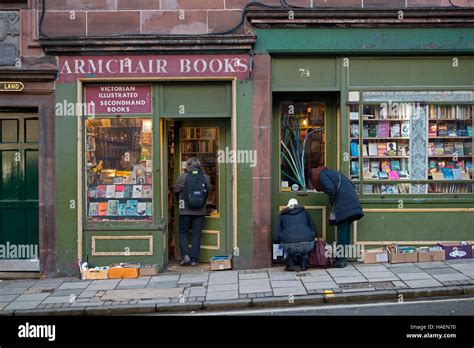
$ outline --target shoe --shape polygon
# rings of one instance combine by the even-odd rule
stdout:
[[[343,258],[336,258],[335,260],[334,267],[337,268],[345,268],[346,266],[347,259]]]
[[[189,265],[191,262],[190,257],[187,255],[185,255],[181,262],[181,265],[184,266]]]
[[[293,257],[295,256],[288,255],[285,260],[286,265],[285,270],[286,271],[295,272],[293,271],[298,271],[298,268],[295,266]]]
[[[308,255],[302,255],[301,258],[301,271],[306,271],[308,269],[309,259]]]
[[[199,265],[199,263],[194,261],[192,263],[191,261],[191,266],[194,267]]]

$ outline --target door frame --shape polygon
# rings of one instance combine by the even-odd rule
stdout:
[[[4,70],[0,69],[0,73],[6,81],[22,81],[25,85],[25,89],[21,92],[10,92],[1,94],[0,103],[0,108],[5,111],[23,112],[32,111],[37,114],[39,123],[38,158],[38,181],[39,187],[38,198],[39,232],[39,265],[35,270],[46,276],[57,276],[56,241],[55,196],[55,113],[54,82],[56,78],[56,70],[45,69],[32,71],[24,70]],[[20,269],[11,267],[5,264],[9,271],[20,271]],[[27,271],[32,270],[28,267]],[[2,97],[8,95],[8,98]]]

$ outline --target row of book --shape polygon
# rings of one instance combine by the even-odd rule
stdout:
[[[453,169],[457,168],[461,169],[461,171],[468,173],[469,173],[473,170],[472,161],[465,160],[450,161],[440,160],[430,159],[429,162],[429,173],[431,174],[439,171],[443,168],[449,168]]]
[[[125,170],[107,169],[103,169],[100,174],[101,183],[106,184],[152,184],[152,180],[153,160],[144,160],[143,163],[137,164],[132,165],[133,170]]]
[[[472,193],[472,185],[470,184],[430,184],[429,189],[430,193],[437,193],[441,194],[452,193]]]
[[[364,105],[363,110],[363,118],[376,119],[410,119],[414,112],[417,105],[410,103],[399,103],[388,106],[390,105],[383,103],[385,104],[379,105]]]
[[[109,200],[106,202],[93,202],[89,203],[88,215],[92,216],[153,216],[153,207],[151,202],[139,202],[136,200],[127,200],[124,204],[118,200]]]
[[[472,106],[459,106],[451,105],[447,106],[437,105],[429,105],[429,119],[468,119],[472,118],[473,110]]]
[[[217,150],[217,145],[216,141],[212,140],[193,140],[195,141],[186,142],[182,142],[182,152],[216,152]]]
[[[410,185],[411,184],[399,184],[393,185],[378,184],[374,185],[363,185],[363,193],[366,194],[405,194],[409,193]]]
[[[436,141],[438,142],[428,142],[428,156],[472,156],[472,141],[460,142],[442,142]]]
[[[431,173],[433,181],[434,180],[469,180],[470,178],[469,174],[464,172],[461,168],[457,168],[446,167],[442,168],[439,168],[439,171]]]
[[[408,144],[399,142],[401,143],[393,142],[372,142],[367,144],[363,144],[363,156],[376,156],[380,157],[389,156],[402,156],[404,157],[409,156],[409,148]],[[359,147],[358,143],[353,141],[350,145],[351,156],[355,157],[359,157]]]
[[[401,123],[397,122],[382,121],[375,123],[363,123],[363,138],[400,138],[398,137],[406,138],[410,137],[410,121],[405,121]],[[359,125],[356,123],[350,123],[350,138],[359,138]]]
[[[440,124],[429,122],[429,137],[437,137],[435,136],[443,137],[450,136],[448,137],[468,136],[473,137],[473,132],[472,125],[468,125],[460,123],[444,123]]]
[[[117,184],[115,185],[97,185],[96,187],[92,187],[88,189],[88,197],[91,198],[120,198],[118,199],[127,198],[152,198],[152,185],[127,185]]]
[[[406,167],[407,165],[405,161],[403,161],[401,166],[400,161],[396,160],[392,160],[372,161],[365,160],[363,163],[363,174],[365,179],[386,179],[391,180],[408,179],[409,175],[408,171]],[[358,176],[359,170],[359,160],[351,161],[351,176]]]

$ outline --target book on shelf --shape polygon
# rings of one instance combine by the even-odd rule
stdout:
[[[402,178],[409,178],[409,175],[407,170],[400,170],[398,173],[401,179]]]
[[[146,202],[146,216],[153,216],[153,207],[152,202]]]
[[[397,146],[396,142],[387,142],[386,146],[387,150],[387,155],[390,156],[396,156],[397,154]]]
[[[152,186],[150,185],[143,185],[143,189],[142,196],[144,198],[152,198]]]
[[[391,160],[390,165],[391,163],[391,168],[393,171],[397,171],[397,172],[401,170],[400,163],[400,161],[398,160]]]
[[[89,216],[97,216],[98,214],[99,203],[97,202],[92,202],[90,203],[89,204]]]
[[[398,157],[399,156],[408,156],[409,154],[408,148],[408,144],[400,143],[398,143],[397,150]]]
[[[464,155],[467,156],[472,156],[472,142],[465,142],[464,145]]]
[[[106,185],[98,185],[97,188],[97,198],[105,198],[106,196]]]
[[[118,210],[118,216],[126,216],[126,203],[119,203]]]
[[[114,198],[115,196],[115,185],[107,185],[106,188],[106,196],[104,197],[109,198]]]
[[[125,198],[124,193],[124,185],[115,185],[115,198]]]
[[[389,137],[390,131],[390,123],[387,121],[382,121],[377,124],[377,137],[380,138],[385,138]]]
[[[377,143],[369,143],[368,146],[368,150],[369,156],[377,156],[378,154],[378,148]]]
[[[392,123],[390,126],[390,136],[393,137],[400,137],[401,131],[400,133],[401,128],[400,127],[400,123]]]
[[[364,159],[363,162],[363,177],[367,179],[370,179],[370,169],[369,160]]]
[[[401,124],[401,137],[408,138],[410,137],[410,122],[408,121],[403,121]]]
[[[431,142],[429,142],[428,145],[428,156],[434,156],[436,155],[435,148],[435,143]]]
[[[141,185],[133,185],[132,192],[132,198],[142,198],[143,186]]]
[[[394,170],[390,170],[392,171],[389,171],[389,179],[392,180],[399,180],[400,178],[398,172]]]
[[[435,155],[438,156],[444,156],[444,146],[442,142],[437,142],[435,145]]]
[[[429,173],[431,174],[437,172],[438,166],[438,162],[435,160],[429,160]]]
[[[460,124],[456,130],[456,136],[460,136],[463,137],[468,135],[468,133],[466,125]]]
[[[374,193],[373,190],[373,185],[363,185],[362,190],[363,188],[363,193],[366,194],[370,194]]]
[[[454,145],[454,151],[457,155],[458,156],[464,156],[464,147],[462,142],[455,142]]]
[[[454,137],[458,135],[457,133],[457,129],[455,124],[450,124],[452,123],[448,124],[447,135],[448,136],[454,136]]]
[[[455,167],[455,163],[452,161],[446,161],[445,168],[449,168],[454,169]]]
[[[359,147],[357,143],[355,142],[351,142],[350,146],[351,156],[359,156]]]
[[[97,188],[92,187],[88,189],[88,197],[91,198],[96,198],[97,196]]]
[[[387,147],[385,143],[377,143],[377,155],[381,157],[386,155],[387,153]]]
[[[107,209],[108,205],[107,202],[99,202],[98,209],[98,216],[106,216],[107,214]]]
[[[467,125],[466,129],[467,135],[467,136],[472,137],[473,135],[473,127],[471,125]]]
[[[435,180],[444,180],[444,176],[442,172],[436,172],[432,174],[432,179]]]
[[[355,123],[351,123],[350,126],[350,137],[353,138],[358,138],[359,136],[359,125]]]
[[[369,125],[365,123],[363,125],[363,130],[362,128],[363,134],[363,138],[368,138],[369,136]]]
[[[351,111],[349,112],[350,120],[358,120],[359,116],[359,112],[357,111]]]
[[[381,193],[384,194],[398,194],[398,186],[396,185],[382,185],[380,194]]]
[[[127,200],[126,205],[126,216],[136,216],[137,214],[137,209],[138,201],[136,200]]]
[[[153,171],[153,161],[151,160],[146,160],[145,163],[145,169],[146,173],[149,173]]]
[[[448,136],[448,128],[447,124],[443,123],[438,125],[438,136],[440,136],[444,137]]]
[[[377,137],[377,125],[374,123],[370,123],[368,126],[368,136],[369,138],[373,138]]]
[[[359,174],[359,162],[358,160],[355,160],[351,161],[351,175],[354,176],[358,176]]]
[[[145,216],[146,214],[147,203],[145,202],[140,202],[138,203],[137,204],[137,216]]]
[[[369,164],[369,169],[371,172],[374,171],[378,172],[380,169],[380,162],[376,160],[371,160]]]
[[[365,144],[363,146],[363,156],[368,156],[368,146],[369,145]]]
[[[452,156],[454,153],[454,143],[450,142],[446,142],[444,145],[444,154],[447,156]]]
[[[132,187],[131,185],[128,185],[124,186],[124,198],[132,198]]]
[[[463,171],[465,170],[464,161],[462,160],[458,160],[455,164],[455,168],[458,168],[462,170]]]
[[[437,124],[433,122],[434,123],[429,123],[429,136],[432,137],[436,137],[437,135]]]
[[[108,200],[107,205],[107,215],[110,216],[116,216],[118,215],[118,211],[119,201],[117,200]]]
[[[453,179],[456,180],[461,180],[462,178],[462,173],[461,169],[457,168],[453,168],[452,171],[453,175]]]
[[[388,179],[388,173],[386,171],[382,170],[378,172],[378,175],[380,179]]]
[[[387,173],[391,171],[391,164],[389,160],[382,160],[380,166],[381,164],[381,170],[387,172]]]
[[[448,180],[452,180],[454,179],[453,172],[451,168],[442,168],[442,172],[444,177],[444,179]]]
[[[113,183],[114,185],[119,184],[123,184],[123,177],[119,176],[115,176],[113,179]]]

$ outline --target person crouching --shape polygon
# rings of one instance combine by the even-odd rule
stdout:
[[[275,235],[274,239],[275,243],[281,243],[286,256],[285,262],[286,266],[285,271],[298,271],[297,265],[300,264],[302,272],[308,268],[309,258],[309,252],[313,249],[316,232],[313,221],[310,215],[303,206],[299,205],[296,199],[290,199],[286,208],[280,212],[275,230]]]

